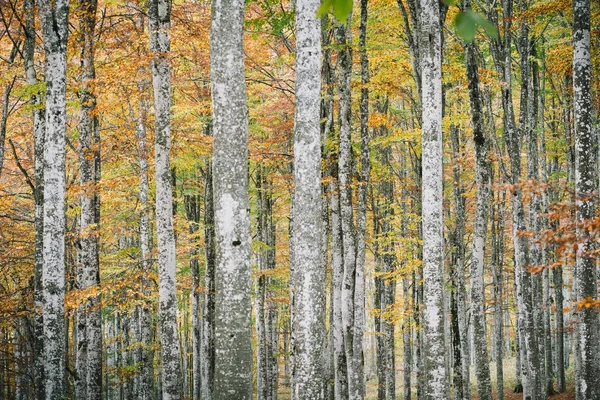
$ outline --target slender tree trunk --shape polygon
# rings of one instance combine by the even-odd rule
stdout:
[[[45,398],[43,351],[44,344],[43,333],[43,289],[42,284],[43,262],[43,243],[44,237],[43,233],[44,201],[44,167],[43,163],[45,131],[45,109],[43,105],[41,95],[37,93],[32,95],[29,100],[32,107],[34,146],[34,169],[35,185],[34,198],[35,202],[34,221],[35,238],[34,253],[34,303],[36,311],[34,318],[34,343],[33,347],[34,367],[34,377],[35,397],[40,400]],[[23,5],[25,17],[25,25],[24,29],[25,39],[23,49],[25,72],[28,85],[36,85],[38,81],[34,60],[36,34],[35,29],[35,0],[25,0]]]
[[[265,272],[271,267],[270,258],[271,249],[270,236],[270,189],[268,180],[266,176],[267,172],[264,167],[260,166],[257,169],[256,180],[257,202],[257,238],[262,244],[256,255],[258,262],[259,275],[256,280],[257,282],[255,295],[256,307],[255,313],[256,317],[257,357],[257,394],[259,399],[269,399],[272,393],[271,364],[271,353],[270,349],[271,341],[270,337],[271,333],[269,319],[270,312],[267,303],[267,294],[268,278]]]
[[[360,185],[358,189],[358,199],[356,238],[356,271],[354,301],[355,306],[354,313],[354,322],[353,345],[354,362],[357,376],[361,379],[359,388],[361,398],[365,398],[365,388],[364,357],[363,350],[364,346],[365,302],[365,277],[364,270],[365,264],[367,224],[366,222],[368,187],[370,176],[369,125],[368,127],[369,111],[369,67],[369,63],[366,46],[367,36],[368,0],[361,0],[360,5],[361,12],[360,17],[359,49],[361,69],[361,91],[359,107],[360,119]]]
[[[252,395],[251,294],[251,274],[250,267],[251,245],[248,192],[248,112],[245,83],[243,37],[244,2],[239,0],[225,0],[215,2],[212,8],[210,42],[211,50],[211,82],[214,132],[213,155],[216,257],[215,378],[215,399],[250,399]]]
[[[410,303],[410,283],[408,275],[403,278],[402,282],[403,286],[404,308],[405,313],[403,331],[404,374],[403,385],[403,396],[404,400],[410,400],[412,395],[411,379],[412,365],[411,333],[410,319],[409,316],[411,312]]]
[[[494,300],[494,329],[493,336],[494,356],[496,364],[497,394],[498,400],[504,399],[503,350],[504,350],[503,331],[504,327],[503,322],[503,302],[502,298],[503,270],[500,253],[504,251],[504,247],[499,238],[500,225],[499,220],[504,218],[503,205],[498,204],[501,202],[498,195],[498,200],[494,203],[498,205],[498,216],[495,215],[496,206],[492,206],[492,214],[491,218],[492,222],[492,272]]]
[[[141,277],[140,281],[142,293],[146,295],[150,294],[150,280],[148,276],[151,271],[151,260],[149,214],[149,206],[148,159],[148,151],[146,133],[146,116],[147,102],[145,98],[146,85],[139,82],[138,87],[140,98],[138,102],[138,116],[136,122],[136,135],[138,140],[139,180],[140,222],[140,257]],[[154,374],[153,367],[151,303],[147,302],[138,307],[140,338],[142,346],[139,352],[141,367],[139,394],[140,399],[152,399]]]
[[[444,261],[443,244],[442,135],[442,103],[440,7],[438,2],[433,0],[421,0],[421,19],[420,47],[423,51],[421,58],[423,100],[422,149],[423,168],[422,173],[422,201],[424,308],[424,345],[425,399],[436,399],[449,398],[449,387],[446,366],[446,357],[444,333],[443,279]]]
[[[556,393],[553,387],[554,375],[553,355],[552,348],[551,301],[550,272],[549,268],[544,268],[542,280],[543,290],[543,334],[544,338],[543,343],[545,358],[546,391],[548,395],[552,395]],[[546,69],[545,62],[545,47],[544,38],[542,37],[541,71],[539,101],[539,132],[540,136],[539,151],[541,175],[541,181],[544,186],[548,186],[548,181],[549,167],[547,158],[545,132],[545,73]],[[549,189],[543,189],[541,209],[542,214],[541,229],[545,230],[549,229],[548,219],[546,215],[549,210]],[[542,250],[542,265],[546,266],[552,262],[553,257],[552,246],[545,244]]]
[[[454,366],[453,383],[456,400],[468,400],[466,386],[469,386],[469,376],[464,374],[469,373],[468,365],[470,361],[465,353],[468,343],[468,336],[466,327],[465,280],[464,274],[465,262],[464,235],[466,216],[464,190],[461,184],[461,175],[460,158],[461,154],[460,133],[457,126],[452,125],[450,130],[452,135],[453,158],[454,166],[453,170],[454,186],[455,218],[455,229],[452,235],[454,250],[453,274],[452,278],[455,289],[451,294],[452,336]]]
[[[42,2],[38,4],[46,57],[46,133],[44,143],[44,175],[43,269],[42,276],[44,340],[44,374],[46,399],[63,399],[65,391],[65,357],[66,353],[64,311],[65,279],[65,209],[64,205],[65,193],[65,146],[66,124],[66,54],[68,34],[68,0],[56,0],[53,4]]]
[[[474,43],[466,43],[465,48],[465,58],[471,113],[471,118],[475,148],[476,165],[475,169],[477,192],[473,247],[471,265],[471,296],[475,361],[475,366],[478,386],[478,394],[480,399],[491,400],[492,396],[487,340],[484,305],[485,301],[484,265],[485,261],[485,244],[487,231],[488,205],[490,198],[490,178],[489,161],[487,156],[488,148],[484,127],[482,95],[479,86],[477,51]],[[463,0],[463,7],[468,9],[471,5],[469,0]]]
[[[594,148],[595,140],[592,117],[591,76],[592,72],[590,50],[590,0],[574,0],[573,5],[573,98],[575,122],[575,135],[576,201],[578,206],[576,213],[577,229],[576,233],[578,247],[576,256],[577,270],[574,275],[577,280],[577,300],[585,303],[597,299],[597,276],[596,259],[589,254],[595,249],[593,241],[590,237],[585,225],[595,217],[595,201],[593,194],[597,177]],[[594,399],[600,396],[598,368],[598,313],[596,308],[587,306],[578,310],[579,321],[577,325],[578,333],[580,365],[576,370],[576,381],[579,387],[578,399]]]
[[[362,371],[362,366],[356,365],[356,356],[354,350],[355,317],[356,269],[356,239],[352,201],[352,160],[351,137],[351,77],[352,61],[350,27],[346,24],[338,24],[335,28],[335,35],[339,48],[338,52],[340,108],[340,126],[338,172],[340,199],[340,209],[344,266],[342,292],[342,321],[344,333],[344,348],[346,356],[348,375],[348,399],[362,399],[362,376],[358,374]]]
[[[322,266],[321,247],[322,234],[321,195],[320,109],[321,69],[320,61],[321,51],[321,24],[315,13],[320,3],[315,0],[299,0],[296,5],[297,47],[296,70],[296,105],[294,143],[294,177],[295,187],[293,198],[292,221],[292,239],[293,254],[291,260],[293,275],[292,287],[293,295],[292,326],[294,362],[292,366],[293,382],[292,399],[324,398],[325,392],[323,373],[325,327],[324,314],[320,311],[325,309],[325,270]]]
[[[380,201],[375,199],[372,193],[371,198],[373,222],[373,236],[375,239],[373,243],[373,253],[375,260],[375,270],[374,283],[375,287],[374,298],[374,330],[376,334],[376,365],[378,386],[377,389],[377,400],[386,400],[386,351],[384,329],[383,321],[385,309],[385,294],[384,277],[380,274],[384,273],[383,258],[380,252],[381,244],[377,239],[381,237],[381,222],[382,218],[381,213]]]
[[[332,272],[333,304],[334,356],[335,384],[335,400],[344,400],[348,398],[348,378],[344,345],[343,327],[342,318],[342,296],[343,274],[343,265],[342,242],[339,194],[337,182],[329,183],[331,218],[331,230]]]
[[[200,251],[197,239],[200,221],[201,208],[200,205],[200,195],[193,194],[184,197],[184,202],[187,218],[189,222],[189,231],[192,238],[192,247],[190,251],[190,266],[192,282],[191,301],[192,342],[191,346],[192,368],[192,372],[191,395],[194,400],[200,399],[200,394],[201,374],[200,370],[201,320],[201,306],[199,258]],[[184,357],[188,353],[184,351]]]
[[[557,386],[559,394],[566,391],[565,366],[564,326],[563,307],[563,286],[562,267],[560,266],[552,269],[552,274],[554,287],[556,314],[556,358],[557,380]]]
[[[4,84],[4,93],[2,107],[2,112],[0,118],[0,177],[2,176],[5,148],[5,143],[7,127],[9,113],[10,107],[9,100],[10,102],[10,94],[14,85],[15,79],[14,77],[10,83]],[[11,53],[11,65],[12,63],[12,59],[14,59]],[[13,51],[12,53],[17,53]],[[10,63],[9,66],[10,69]]]
[[[98,119],[95,114],[96,100],[92,85],[95,78],[94,53],[94,38],[97,4],[97,0],[80,0],[77,13],[80,22],[79,43],[81,54],[80,109],[78,125],[79,141],[80,185],[85,189],[80,193],[79,250],[79,263],[77,281],[79,289],[89,289],[99,285],[98,225],[95,202],[98,198],[96,186],[95,157],[99,144],[95,142]],[[76,397],[83,399],[100,399],[102,395],[102,355],[101,312],[98,296],[92,296],[77,313],[77,362]]]
[[[181,356],[177,320],[176,273],[176,261],[175,240],[173,224],[173,202],[170,160],[171,137],[170,132],[171,87],[170,68],[168,57],[170,50],[169,30],[170,26],[171,0],[151,0],[148,8],[151,51],[154,55],[151,64],[154,96],[156,140],[155,147],[156,212],[159,279],[159,314],[162,367],[162,395],[165,400],[177,399],[181,398],[181,371],[180,362]]]
[[[213,399],[215,376],[215,271],[215,250],[214,211],[212,167],[210,161],[206,167],[205,187],[204,198],[204,232],[205,254],[205,293],[202,320],[201,357],[201,398],[208,400]]]

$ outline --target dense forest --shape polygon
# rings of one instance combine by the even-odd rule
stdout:
[[[600,303],[597,260],[600,253],[600,3],[587,0],[88,0],[0,0],[0,399],[329,400],[600,399]]]

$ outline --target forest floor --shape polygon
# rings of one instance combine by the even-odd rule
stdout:
[[[503,364],[504,388],[504,400],[523,400],[523,393],[514,393],[513,390],[516,385],[515,374],[515,359],[505,359]],[[567,391],[563,393],[555,395],[549,397],[550,400],[575,400],[575,394],[573,384],[573,369],[572,367],[566,372],[567,387]],[[376,379],[372,379],[367,382],[367,387],[366,400],[377,400],[377,391],[378,383]],[[402,371],[397,371],[396,382],[396,399],[403,399],[403,386]],[[492,379],[492,386],[494,393],[494,399],[497,399],[496,390],[496,367],[495,363],[490,363],[490,372]],[[290,387],[280,387],[277,397],[281,400],[290,400]],[[476,387],[476,379],[474,373],[474,368],[471,368],[471,387],[472,399],[478,399]],[[413,399],[416,399],[416,388],[413,388]]]

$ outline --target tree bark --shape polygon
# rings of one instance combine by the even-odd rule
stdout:
[[[215,263],[216,253],[215,244],[214,209],[213,184],[212,164],[209,162],[206,168],[204,200],[204,232],[205,254],[205,292],[202,319],[201,358],[201,398],[208,400],[213,399],[215,376]]]
[[[192,194],[184,197],[184,204],[189,225],[189,232],[191,237],[192,245],[190,252],[190,266],[192,282],[191,295],[191,306],[192,338],[191,342],[192,374],[191,395],[194,400],[200,399],[201,371],[201,356],[201,304],[199,258],[200,251],[197,237],[199,228],[201,211],[200,202],[200,195]],[[184,351],[184,357],[188,353]]]
[[[251,245],[248,192],[248,114],[244,70],[243,34],[244,2],[239,0],[214,1],[212,9],[210,41],[211,79],[214,136],[213,149],[214,194],[216,247],[215,356],[215,399],[250,399],[252,395],[251,297],[251,272],[250,267]]]
[[[461,154],[460,133],[457,126],[452,125],[450,130],[452,135],[453,159],[454,164],[453,171],[454,185],[453,185],[455,209],[455,230],[451,237],[454,250],[453,271],[452,278],[454,290],[451,294],[452,334],[453,355],[454,365],[453,383],[456,400],[468,400],[470,374],[468,351],[468,337],[466,313],[465,272],[465,259],[464,236],[466,216],[464,190],[461,184],[461,175],[460,158]]]
[[[577,281],[577,301],[589,302],[597,299],[597,276],[596,259],[589,254],[595,249],[593,241],[590,237],[585,225],[595,217],[595,200],[593,194],[597,177],[594,148],[595,140],[592,117],[590,37],[590,0],[574,0],[573,5],[573,99],[575,122],[575,183],[577,208],[576,215],[577,226],[576,233],[578,247],[576,255],[577,270],[574,274]],[[596,308],[587,306],[578,310],[579,321],[577,325],[578,333],[580,365],[576,370],[576,381],[579,387],[577,399],[587,399],[598,398],[600,394],[598,370],[598,313]]]
[[[149,4],[148,13],[149,17],[150,45],[153,56],[151,64],[154,91],[155,125],[156,134],[155,147],[156,211],[159,282],[159,315],[162,364],[162,395],[165,400],[177,399],[181,398],[181,374],[180,362],[181,356],[177,320],[176,275],[176,254],[173,221],[173,202],[170,160],[171,137],[170,130],[171,86],[169,53],[170,49],[169,31],[170,27],[171,0],[152,0]]]
[[[342,301],[343,267],[342,238],[341,230],[339,192],[337,182],[331,182],[329,185],[331,217],[331,226],[332,276],[333,304],[334,363],[335,377],[335,383],[334,388],[336,400],[344,400],[348,398],[348,374],[346,362],[346,356],[344,348],[344,341],[342,317]]]
[[[42,276],[44,340],[44,375],[46,400],[62,399],[65,392],[65,357],[66,353],[64,311],[65,279],[65,188],[66,83],[66,56],[68,33],[68,0],[56,0],[53,4],[44,2],[38,4],[46,57],[46,133],[44,143],[44,168],[43,269]]]
[[[423,362],[425,371],[425,398],[437,399],[448,398],[449,394],[444,333],[443,278],[444,262],[443,243],[442,136],[442,84],[440,7],[438,2],[433,0],[420,0],[421,12],[420,16],[421,26],[420,39],[423,99],[422,150],[423,167],[422,172],[422,223],[423,229],[424,337]]]
[[[294,348],[293,378],[292,399],[324,398],[325,392],[323,373],[325,327],[324,314],[320,311],[325,309],[325,270],[322,265],[321,164],[320,112],[321,66],[320,62],[321,50],[321,23],[315,14],[320,2],[316,0],[299,0],[296,5],[297,47],[296,70],[296,106],[294,140],[294,177],[295,187],[293,198],[292,221],[292,239],[293,254],[291,260],[293,275],[292,288],[293,292],[292,329]]]
[[[140,226],[140,267],[142,272],[140,281],[142,293],[146,295],[150,294],[150,280],[147,276],[150,274],[152,265],[150,243],[149,206],[148,159],[148,153],[146,133],[146,116],[147,102],[145,98],[146,85],[142,82],[137,85],[140,98],[138,102],[138,115],[136,121],[136,134],[138,141],[139,185],[140,218],[139,222]],[[140,399],[152,399],[154,374],[153,367],[152,334],[152,319],[151,315],[152,303],[144,302],[138,309],[138,313],[140,329],[140,339],[142,346],[138,354],[141,364],[139,392]]]
[[[80,184],[83,189],[79,197],[80,208],[79,233],[79,243],[77,279],[78,288],[85,290],[99,285],[98,224],[95,201],[99,201],[96,186],[95,155],[99,150],[99,143],[95,142],[99,128],[97,115],[95,115],[96,99],[93,89],[95,77],[94,52],[95,41],[94,40],[97,4],[97,0],[80,0],[78,6],[79,27],[80,31],[78,37],[81,54],[81,72],[79,96],[80,102],[80,109],[78,125],[79,139]],[[102,395],[102,353],[101,312],[98,295],[96,295],[89,298],[77,312],[77,351],[76,364],[77,378],[75,382],[76,398],[87,399],[100,399]]]
[[[340,97],[339,106],[340,129],[339,144],[338,174],[340,198],[340,210],[343,252],[343,263],[344,267],[342,291],[342,319],[345,351],[348,374],[348,393],[349,399],[362,399],[362,378],[359,374],[362,369],[356,363],[356,357],[354,349],[355,318],[356,268],[356,234],[354,224],[354,216],[352,202],[352,160],[351,137],[351,78],[352,60],[350,30],[349,25],[338,23],[335,28],[335,38],[339,46],[338,55],[339,77],[339,93]]]
[[[361,379],[359,388],[361,398],[365,398],[365,389],[364,356],[363,352],[365,323],[365,262],[367,225],[366,221],[368,188],[370,175],[369,128],[368,124],[369,114],[369,63],[366,46],[367,34],[368,0],[361,0],[360,5],[359,51],[361,68],[361,91],[359,107],[360,119],[360,182],[358,190],[358,197],[356,237],[356,271],[354,301],[355,306],[354,313],[353,354],[357,376]]]
[[[44,352],[43,325],[43,289],[42,284],[43,264],[43,243],[44,237],[43,233],[44,203],[44,166],[43,162],[45,133],[45,111],[40,93],[31,95],[29,101],[32,106],[33,133],[34,139],[34,171],[35,183],[34,200],[35,204],[34,217],[34,228],[35,232],[34,247],[34,303],[36,311],[34,317],[34,344],[33,348],[34,366],[34,385],[36,398],[40,400],[45,398],[44,369],[43,356]],[[35,85],[39,83],[35,67],[34,59],[36,35],[35,28],[35,0],[25,0],[23,4],[25,17],[23,54],[27,85]]]
[[[473,320],[474,354],[479,399],[491,400],[492,396],[487,340],[484,305],[485,301],[484,265],[485,261],[485,244],[487,231],[488,205],[490,198],[490,176],[487,139],[485,135],[482,96],[479,85],[477,50],[473,42],[465,44],[465,60],[473,130],[476,162],[475,170],[477,191],[473,246],[471,264],[471,307]],[[471,4],[469,0],[463,0],[464,9],[470,8]]]

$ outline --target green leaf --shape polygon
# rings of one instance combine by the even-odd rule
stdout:
[[[456,30],[457,35],[467,42],[473,41],[476,31],[476,25],[470,13],[466,12],[459,12],[455,18],[454,23]]]
[[[321,4],[317,11],[317,17],[321,17],[328,13],[332,5],[332,0],[324,0]]]
[[[472,9],[468,9],[458,13],[455,18],[454,23],[457,35],[467,42],[471,42],[474,40],[476,32],[478,26],[482,27],[489,36],[496,39],[498,35],[495,26],[483,16]]]
[[[351,13],[353,4],[352,0],[324,0],[321,5],[317,11],[317,15],[319,18],[331,10],[336,19],[340,22],[345,23]]]

